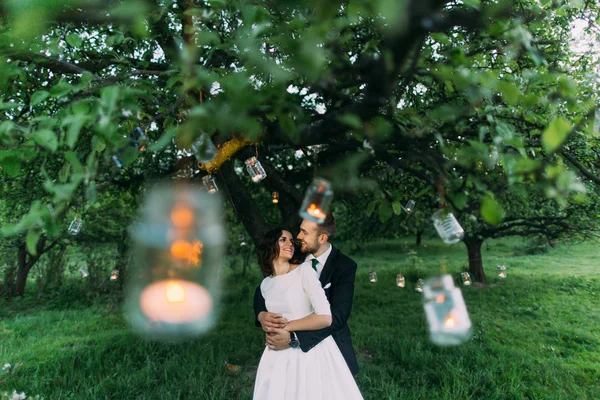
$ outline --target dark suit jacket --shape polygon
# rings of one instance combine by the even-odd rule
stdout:
[[[352,374],[358,373],[358,365],[352,343],[351,336],[347,321],[351,313],[354,289],[354,283],[357,266],[355,262],[337,249],[333,247],[320,276],[320,281],[323,287],[331,283],[325,291],[326,296],[331,306],[332,318],[332,323],[330,327],[314,331],[296,331],[302,351],[307,352],[327,337],[332,335],[347,363]],[[267,310],[259,285],[255,292],[254,300],[255,322],[257,327],[262,327],[258,320],[258,314]]]

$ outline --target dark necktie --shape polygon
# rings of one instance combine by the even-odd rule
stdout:
[[[313,258],[312,261],[312,267],[315,271],[316,272],[318,273],[317,265],[319,261],[315,258]]]

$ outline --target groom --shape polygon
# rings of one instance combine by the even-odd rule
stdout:
[[[297,238],[301,243],[301,251],[308,254],[306,261],[310,261],[316,271],[331,307],[332,317],[332,325],[326,328],[314,331],[300,331],[291,333],[283,329],[285,322],[282,315],[268,312],[259,286],[255,291],[254,306],[257,327],[262,327],[266,334],[266,342],[271,349],[280,350],[290,347],[300,347],[305,353],[332,334],[353,376],[358,373],[358,365],[352,344],[350,332],[347,322],[351,312],[354,289],[354,283],[357,265],[354,261],[332,246],[331,242],[336,230],[335,221],[330,212],[326,218],[325,222],[319,225],[311,221],[303,220]]]

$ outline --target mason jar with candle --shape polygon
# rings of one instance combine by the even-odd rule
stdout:
[[[220,284],[219,271],[221,267],[225,242],[225,232],[221,218],[221,200],[192,185],[185,183],[164,183],[151,188],[144,202],[139,220],[130,230],[134,249],[132,270],[128,278],[125,307],[127,318],[134,330],[144,336],[154,339],[172,341],[196,336],[210,330],[215,324],[220,294]]]
[[[331,203],[333,199],[333,192],[331,183],[323,178],[315,178],[307,190],[300,209],[300,216],[304,219],[312,221],[318,224],[323,223],[330,208]]]

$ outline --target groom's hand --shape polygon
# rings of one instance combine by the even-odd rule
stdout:
[[[268,347],[273,350],[281,350],[285,349],[289,347],[290,339],[290,332],[283,329],[279,329],[275,328],[271,332],[266,334],[266,342]]]
[[[286,326],[288,321],[280,314],[268,312],[262,312],[258,314],[258,319],[261,324],[262,328],[265,332],[271,332],[275,329],[281,329]]]

